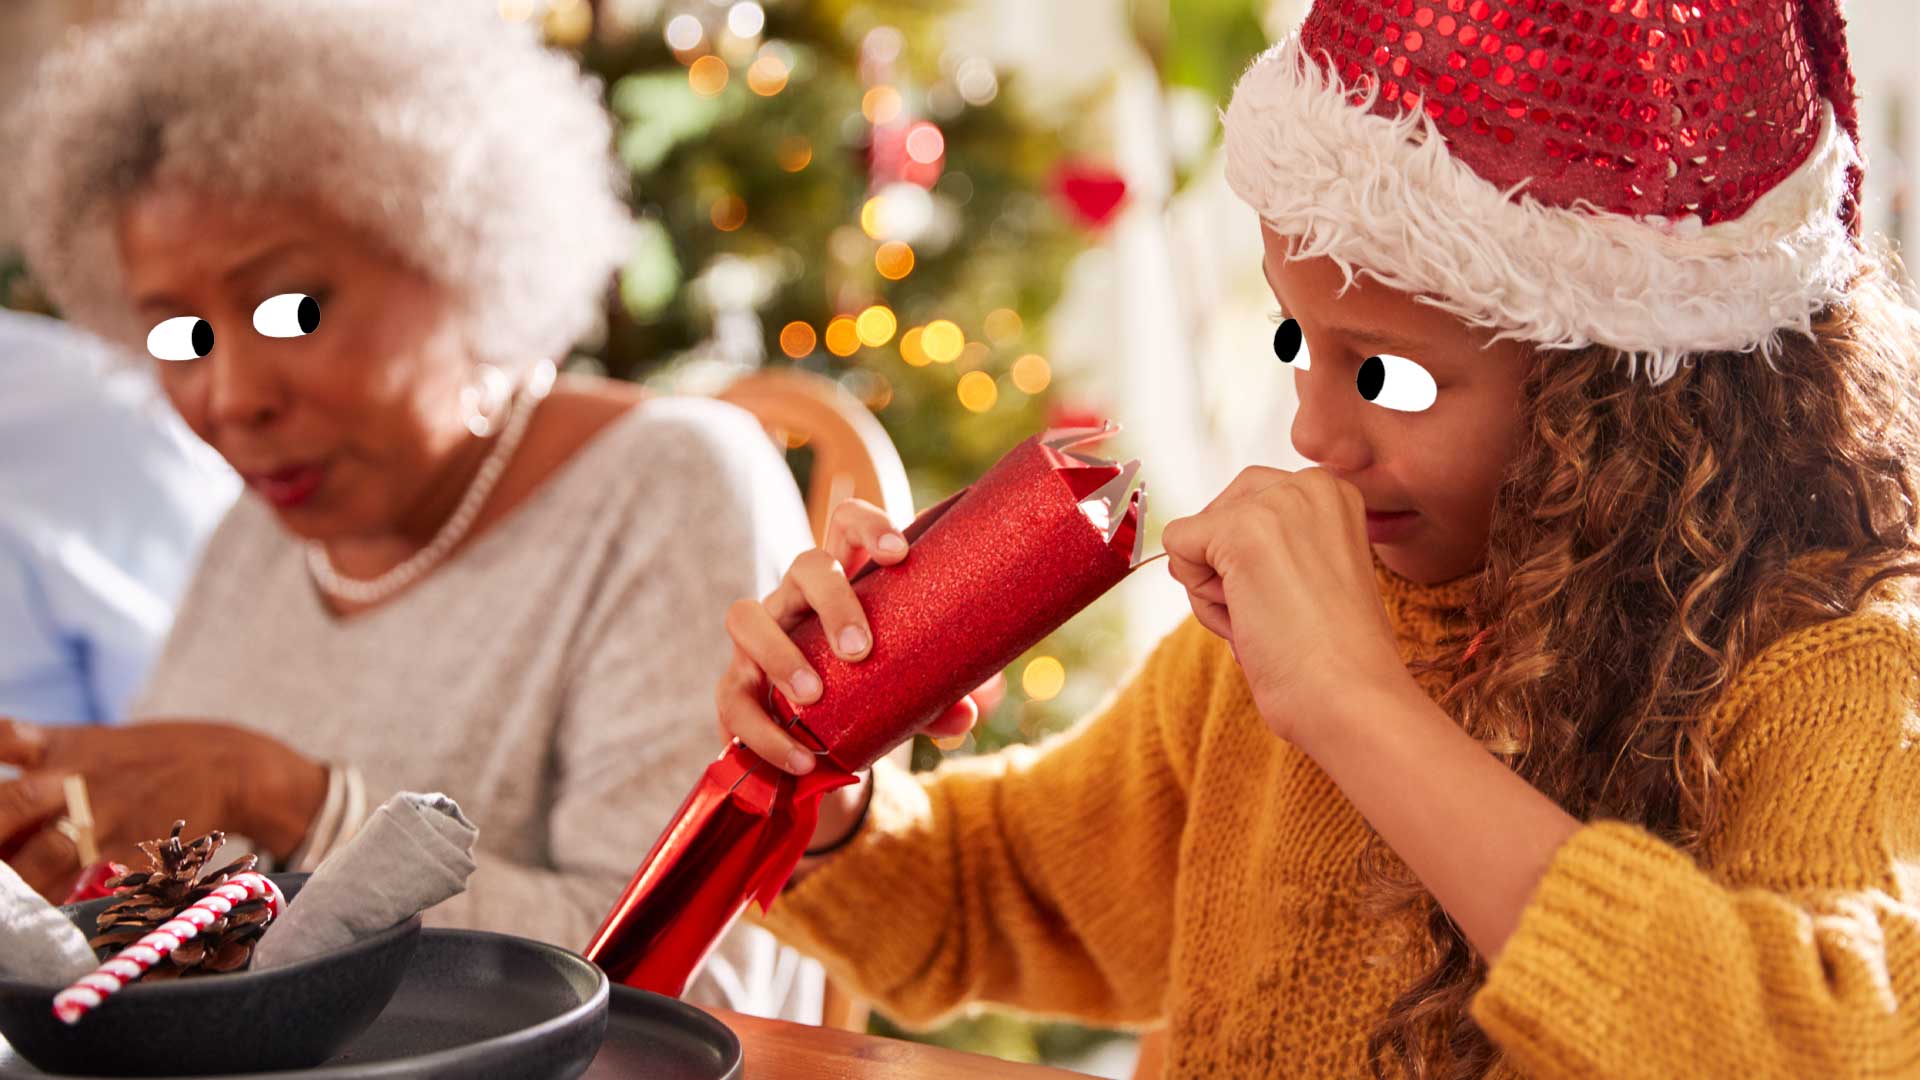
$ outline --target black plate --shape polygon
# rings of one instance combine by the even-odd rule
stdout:
[[[733,1032],[713,1016],[677,1000],[622,986],[612,986],[609,1021],[605,1043],[586,1074],[586,1080],[738,1080],[743,1074],[743,1048]]]
[[[424,930],[404,978],[384,1012],[346,1050],[318,1068],[229,1077],[224,1080],[289,1080],[296,1077],[326,1080],[468,1080],[572,1080],[583,1073],[599,1051],[608,1026],[608,982],[600,970],[571,952],[521,938],[473,931]],[[36,1071],[0,1041],[0,1077],[40,1077],[52,1075]],[[210,1080],[202,1075],[178,1080]]]

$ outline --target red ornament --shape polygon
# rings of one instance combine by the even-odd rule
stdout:
[[[1065,204],[1074,220],[1086,228],[1098,230],[1108,225],[1125,203],[1128,189],[1124,178],[1110,168],[1084,163],[1065,163],[1056,170],[1053,185],[1056,194]]]
[[[1120,466],[1079,450],[1115,430],[1109,425],[1093,430],[1053,432],[1024,441],[970,487],[921,515],[906,532],[913,556],[893,567],[870,564],[852,578],[872,626],[874,646],[866,661],[849,665],[833,655],[817,620],[802,625],[793,638],[826,687],[820,701],[796,710],[776,694],[772,703],[794,737],[820,754],[814,771],[796,779],[737,745],[707,770],[584,952],[619,982],[676,997],[712,946],[751,900],[767,908],[784,887],[812,835],[822,794],[854,782],[854,775],[996,673],[1126,576],[1138,561],[1145,490],[1131,491],[1139,463]]]

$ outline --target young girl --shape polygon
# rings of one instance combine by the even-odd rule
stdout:
[[[1317,469],[1247,469],[1202,512],[1167,525],[1163,539],[1195,611],[1100,715],[1047,745],[954,763],[922,778],[883,769],[827,808],[806,870],[767,922],[905,1022],[930,1022],[969,1001],[1170,1030],[1169,1073],[1179,1076],[1625,1077],[1914,1075],[1920,1061],[1920,637],[1910,579],[1920,575],[1920,426],[1910,309],[1854,237],[1859,169],[1842,23],[1828,1],[1694,4],[1320,0],[1298,33],[1255,62],[1226,114],[1230,181],[1263,219],[1266,273],[1282,312],[1274,348],[1298,373],[1293,442]],[[908,557],[877,510],[849,504],[825,549],[798,560],[776,593],[731,611],[737,662],[717,694],[724,728],[776,763],[797,749],[754,703],[768,680],[803,702],[821,692],[784,632],[815,610],[853,658],[869,650],[865,621],[840,567]],[[935,726],[964,730],[964,703]]]

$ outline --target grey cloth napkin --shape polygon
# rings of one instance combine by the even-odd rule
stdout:
[[[82,932],[54,906],[32,889],[10,866],[0,862],[0,974],[43,984],[66,984],[90,972],[98,963]]]
[[[327,857],[262,937],[254,952],[253,971],[289,965],[339,948],[359,938],[384,930],[464,891],[475,866],[471,851],[478,832],[453,800],[442,794],[399,793],[375,811],[347,845]]]

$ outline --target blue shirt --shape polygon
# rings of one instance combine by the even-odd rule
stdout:
[[[173,610],[207,536],[239,492],[239,479],[178,418],[138,361],[115,357],[109,346],[51,318],[0,309],[0,714],[45,724],[116,723],[140,686],[171,624]]]

